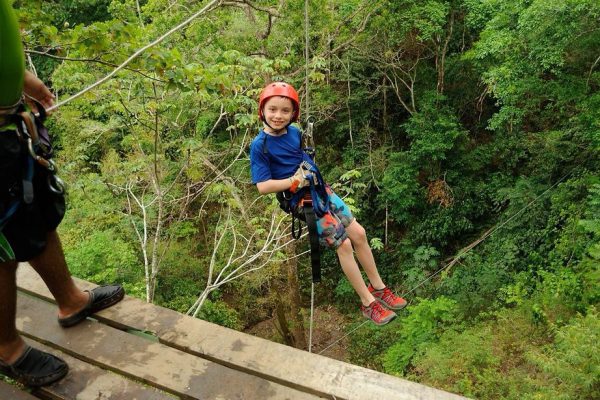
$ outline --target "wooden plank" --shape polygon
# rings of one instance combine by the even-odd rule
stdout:
[[[38,398],[16,386],[7,383],[7,382],[0,380],[0,399],[7,400],[39,400]]]
[[[157,389],[126,378],[123,376],[84,362],[60,351],[44,345],[31,339],[26,339],[29,344],[44,351],[51,353],[65,360],[69,366],[69,372],[65,378],[51,385],[36,389],[33,393],[43,398],[62,399],[91,399],[114,400],[176,400],[177,397]]]
[[[124,301],[98,314],[98,318],[111,325],[153,332],[159,338],[160,342],[230,367],[310,393],[337,399],[356,400],[364,399],[366,392],[372,398],[385,398],[401,400],[431,399],[436,400],[465,399],[463,397],[385,374],[290,347],[245,334],[144,302],[127,296]],[[19,287],[33,294],[51,300],[50,294],[32,269],[28,266],[19,270]],[[83,288],[95,287],[88,282],[76,279],[78,285]]]
[[[150,341],[138,336],[129,334],[101,323],[88,320],[74,327],[66,329],[60,327],[56,321],[56,307],[45,301],[19,292],[18,297],[17,328],[26,336],[49,345],[84,361],[115,372],[176,395],[184,399],[242,399],[246,400],[271,399],[315,399],[316,397],[261,378],[236,371],[210,361],[156,342]]]

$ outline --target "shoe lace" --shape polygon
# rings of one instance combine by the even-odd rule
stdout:
[[[383,292],[382,299],[387,302],[392,302],[397,299],[396,298],[395,294],[387,287],[383,289]]]
[[[371,307],[371,316],[374,320],[378,320],[384,313],[385,311],[381,305],[377,302],[375,302]]]

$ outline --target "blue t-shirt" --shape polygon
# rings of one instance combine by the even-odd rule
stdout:
[[[266,133],[261,129],[259,133],[252,142],[250,148],[250,162],[252,182],[254,184],[266,181],[270,179],[284,179],[293,175],[296,171],[304,158],[301,146],[301,135],[299,129],[293,126],[288,126],[287,133],[277,136],[273,136]]]

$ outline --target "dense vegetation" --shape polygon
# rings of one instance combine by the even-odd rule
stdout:
[[[285,79],[299,87],[304,102],[303,117],[314,118],[317,156],[328,181],[345,197],[369,232],[383,278],[412,301],[397,321],[381,329],[364,325],[351,334],[347,357],[353,362],[464,395],[484,399],[591,399],[600,397],[600,361],[598,305],[600,290],[600,5],[597,0],[310,0],[309,92],[305,88],[304,0],[227,1],[143,54],[110,81],[64,106],[51,119],[62,176],[69,184],[69,211],[60,231],[73,274],[97,282],[121,281],[132,295],[236,329],[245,329],[276,314],[298,338],[298,304],[307,311],[310,274],[307,257],[290,258],[305,250],[306,243],[285,246],[288,223],[271,197],[260,197],[249,181],[248,144],[259,126],[256,111],[258,92],[267,81]],[[59,95],[59,101],[103,77],[133,53],[202,8],[200,2],[185,0],[84,0],[42,1],[15,1],[24,29],[24,38],[31,64]],[[323,282],[317,288],[317,301],[359,321],[356,299],[330,252]],[[217,279],[236,269],[236,279]]]

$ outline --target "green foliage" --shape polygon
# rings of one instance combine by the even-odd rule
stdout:
[[[207,300],[204,305],[199,314],[198,317],[207,321],[211,322],[233,329],[239,329],[242,327],[240,322],[238,312],[223,302],[221,301],[214,301]]]
[[[415,287],[426,278],[427,275],[431,274],[438,265],[438,258],[440,254],[435,247],[427,246],[418,246],[412,253],[412,259],[409,264],[407,261],[405,268],[403,269],[404,285],[407,287]]]
[[[432,94],[426,94],[420,107],[420,111],[414,114],[405,125],[405,129],[408,137],[411,141],[410,150],[411,157],[416,164],[427,170],[429,175],[438,175],[439,171],[429,169],[438,166],[438,162],[445,160],[449,155],[450,151],[455,147],[461,138],[464,138],[465,134],[452,110],[444,105],[445,98],[439,98]]]
[[[134,249],[126,242],[116,237],[115,231],[97,231],[92,233],[73,248],[65,247],[66,259],[71,271],[75,276],[101,284],[105,284],[113,282],[129,281],[140,278],[139,274],[135,273],[138,262]]]
[[[497,263],[493,263],[478,256],[474,255],[469,257],[460,264],[444,282],[444,293],[449,297],[455,300],[464,314],[470,317],[475,317],[479,313],[493,307],[497,304],[498,297],[498,293],[503,286],[511,283],[511,275],[508,268],[511,258],[516,258],[509,247],[504,260],[500,259]],[[516,251],[513,247],[512,251]]]
[[[384,245],[381,239],[379,238],[371,238],[369,242],[370,246],[372,250],[382,250],[384,247]]]
[[[347,278],[344,275],[338,282],[334,290],[335,296],[336,301],[340,304],[345,308],[351,309],[355,307],[357,302],[356,292],[355,291]]]
[[[542,126],[550,120],[559,124],[567,121],[569,108],[585,95],[585,75],[581,68],[591,57],[587,50],[599,44],[600,36],[597,32],[586,34],[594,23],[594,19],[600,12],[597,1],[558,1],[537,0],[530,2],[511,1],[504,5],[492,2],[495,6],[490,19],[482,33],[480,40],[469,55],[486,63],[487,70],[483,75],[502,107],[490,122],[490,127],[511,130],[522,122]],[[551,115],[540,111],[540,102],[545,110],[555,110]],[[586,38],[580,41],[573,38],[581,36]],[[536,118],[540,113],[544,119]]]
[[[410,221],[412,215],[412,211],[423,198],[423,189],[415,184],[418,171],[416,167],[413,167],[410,161],[408,153],[403,152],[389,154],[390,162],[382,181],[384,189],[382,196],[382,200],[389,204],[392,216],[397,222],[401,223]]]
[[[590,399],[596,397],[600,392],[600,350],[597,345],[600,334],[600,320],[596,311],[593,307],[585,316],[578,315],[567,325],[559,329],[556,333],[556,338],[554,343],[545,347],[543,351],[533,350],[527,357],[548,376],[550,385],[538,389],[546,398],[565,399]]]
[[[353,332],[349,339],[351,344],[348,350],[351,362],[366,366],[366,367],[378,370],[383,370],[383,366],[387,349],[400,339],[402,331],[402,327],[396,320],[382,327],[379,327],[372,324],[368,324]],[[357,327],[353,325],[349,325],[345,328],[349,330]]]
[[[12,260],[16,259],[13,251],[5,236],[0,231],[0,262],[4,262]]]
[[[417,358],[409,376],[430,384],[474,398],[525,399],[553,398],[562,399],[582,399],[593,398],[598,389],[597,360],[599,356],[595,344],[599,330],[597,316],[593,310],[586,317],[578,316],[571,323],[556,331],[556,341],[549,345],[549,330],[538,328],[531,324],[531,315],[520,309],[502,311],[495,319],[461,331],[449,330],[443,334],[439,342],[430,346],[422,355]]]
[[[260,124],[256,115],[257,98],[264,83],[284,79],[298,87],[302,99],[301,126],[308,117],[314,119],[318,162],[328,183],[345,199],[367,230],[381,276],[388,285],[410,293],[411,304],[398,320],[384,327],[363,326],[349,336],[348,357],[354,362],[473,397],[506,399],[591,398],[598,392],[596,351],[585,349],[598,334],[597,314],[600,274],[600,67],[598,62],[600,5],[594,0],[532,0],[390,1],[334,0],[310,2],[309,93],[304,86],[304,1],[255,1],[260,8],[278,10],[276,19],[259,9],[227,3],[147,51],[104,84],[67,105],[49,118],[61,175],[69,184],[69,210],[59,231],[74,274],[93,281],[123,281],[129,293],[146,299],[146,282],[156,303],[185,313],[203,289],[212,260],[217,272],[231,259],[247,260],[265,241],[278,206],[272,198],[259,198],[249,180],[247,146]],[[137,3],[131,0],[82,0],[41,2],[17,0],[26,48],[60,58],[31,54],[35,67],[62,99],[103,77],[137,50],[188,17],[201,5],[152,0]],[[269,318],[286,273],[280,261],[291,256],[279,248],[270,263],[219,289],[200,311],[201,318],[240,330]],[[334,251],[322,254],[326,267],[317,298],[324,303],[332,301],[343,313],[356,313],[356,294],[339,269]],[[309,262],[303,257],[299,261],[301,303],[308,304]],[[471,244],[475,246],[448,269],[417,286]],[[429,298],[415,305],[414,297]]]
[[[456,302],[442,296],[432,300],[421,300],[417,305],[411,305],[408,309],[408,315],[401,320],[402,326],[399,336],[399,341],[393,345],[385,352],[384,361],[384,367],[386,372],[392,374],[403,375],[409,365],[415,356],[422,354],[431,344],[436,342],[445,329],[453,325],[457,325],[457,312]]]
[[[420,381],[474,398],[520,399],[524,394],[534,392],[536,384],[542,383],[544,377],[536,375],[540,372],[526,360],[528,351],[546,340],[543,330],[532,327],[530,317],[518,310],[514,311],[507,311],[499,314],[494,320],[468,328],[463,331],[447,330],[441,336],[439,342],[432,344],[416,358],[409,376],[415,379],[418,375]],[[521,379],[524,374],[530,379]]]
[[[600,260],[600,184],[591,185],[588,204],[589,204],[588,218],[580,220],[579,223],[585,231],[590,233],[593,238],[593,243],[588,250],[590,257],[596,260]]]

